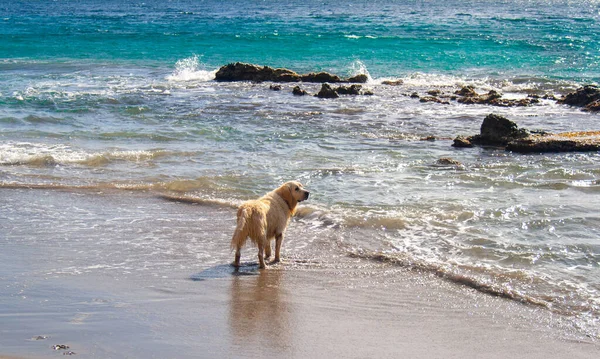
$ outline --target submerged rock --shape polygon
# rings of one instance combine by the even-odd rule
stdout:
[[[513,141],[507,144],[506,150],[521,153],[536,153],[559,152],[600,151],[600,131],[588,131],[586,132],[573,132],[553,134],[532,135],[525,138]]]
[[[451,158],[443,157],[445,158],[441,158],[436,161],[436,165],[441,166],[464,166],[460,162]]]

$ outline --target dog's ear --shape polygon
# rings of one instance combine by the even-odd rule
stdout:
[[[293,215],[294,213],[298,202],[297,201],[293,195],[292,192],[294,190],[292,185],[288,183],[286,183],[277,189],[276,192],[287,204],[289,208],[291,214]]]

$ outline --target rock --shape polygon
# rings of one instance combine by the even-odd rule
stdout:
[[[282,82],[295,82],[300,81],[300,76],[296,73],[290,70],[284,69],[276,69],[266,66],[261,67],[256,65],[237,62],[222,66],[215,75],[215,81],[246,81],[261,82],[265,81]]]
[[[443,93],[441,92],[443,91],[437,89],[428,91],[427,90],[427,94],[431,96],[439,96]]]
[[[515,123],[501,116],[490,114],[484,120],[481,127],[480,134],[466,138],[462,136],[455,138],[452,146],[457,147],[472,147],[473,145],[494,146],[503,146],[506,150],[521,153],[569,152],[578,151],[600,151],[600,131],[573,132],[553,134],[542,131],[528,131],[523,129],[519,129]]]
[[[399,79],[400,80],[390,80],[382,81],[382,84],[392,86],[398,86],[404,84],[403,80]]]
[[[368,76],[364,74],[360,74],[355,76],[354,76],[347,79],[347,82],[352,83],[366,83],[368,80]]]
[[[591,104],[596,101],[600,100],[600,89],[596,86],[588,85],[578,89],[574,92],[568,94],[562,99],[558,102],[560,103],[573,106],[581,107],[585,107]]]
[[[302,75],[300,78],[303,82],[324,83],[337,83],[342,82],[342,79],[336,75],[333,75],[326,72],[320,72],[318,73],[310,73],[306,75]]]
[[[432,96],[426,96],[428,97],[424,97],[420,98],[420,102],[424,103],[427,102],[432,102],[442,104],[447,104],[445,105],[451,104],[447,101],[444,101],[436,97]]]
[[[362,86],[354,84],[355,85],[347,86],[340,86],[334,90],[339,94],[348,95],[360,95],[361,93]]]
[[[410,94],[410,97],[413,98],[420,98],[419,94],[416,92],[412,92],[414,93]]]
[[[588,111],[592,112],[596,112],[600,111],[600,100],[597,100],[585,106],[585,110]]]
[[[456,91],[455,94],[460,96],[467,97],[474,97],[479,96],[475,91],[473,86],[463,86],[460,90]]]
[[[529,98],[517,100],[506,99],[502,99],[502,94],[494,90],[489,91],[487,94],[481,95],[477,94],[470,85],[469,87],[464,87],[455,93],[461,96],[456,101],[463,104],[479,104],[503,107],[527,106],[541,102],[538,98]]]
[[[52,349],[57,350],[64,350],[69,349],[69,346],[62,344],[57,344],[53,346],[52,345]]]
[[[308,94],[307,91],[304,90],[299,87],[301,86],[295,86],[292,91],[293,95],[298,96],[303,96]]]
[[[326,83],[322,85],[321,89],[317,95],[316,96],[320,98],[337,98],[339,97],[338,93],[334,90],[332,89],[330,85]]]
[[[282,89],[281,85],[271,85],[269,86],[270,90],[277,91],[281,91]]]
[[[600,131],[590,131],[588,132],[576,132],[553,134],[535,135],[531,135],[525,138],[512,141],[506,145],[506,150],[521,153],[536,153],[559,152],[590,151],[600,151]]]
[[[463,166],[461,165],[463,164],[458,161],[451,158],[441,158],[437,160],[436,164],[440,166]]]
[[[452,145],[453,147],[462,148],[469,148],[474,147],[474,146],[467,137],[459,136],[455,138],[453,143]]]
[[[470,138],[470,142],[474,144],[486,146],[506,146],[510,141],[527,137],[529,135],[528,131],[522,129],[518,129],[518,126],[513,122],[501,116],[493,114],[490,114],[484,118],[483,122],[480,129],[480,134]]]

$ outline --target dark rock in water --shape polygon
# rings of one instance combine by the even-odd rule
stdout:
[[[480,96],[475,91],[473,86],[463,86],[460,90],[456,91],[455,94],[460,96],[467,97],[473,97]]]
[[[473,136],[469,139],[471,143],[484,146],[506,146],[510,141],[527,137],[529,135],[528,131],[522,129],[518,129],[518,126],[513,122],[501,116],[493,114],[490,114],[484,118],[479,135]]]
[[[304,90],[299,87],[301,86],[295,86],[292,91],[293,95],[299,96],[303,96],[308,94],[307,91]]]
[[[355,76],[354,76],[347,79],[347,82],[352,83],[366,83],[368,80],[368,76],[364,74],[360,74]]]
[[[451,104],[447,101],[445,101],[433,96],[426,96],[428,97],[424,97],[420,98],[420,102],[424,103],[427,102],[432,102],[442,104],[447,104],[445,105]]]
[[[585,106],[585,110],[587,111],[596,112],[600,111],[600,100],[597,100]]]
[[[356,85],[346,86],[340,86],[335,89],[335,90],[338,94],[347,95],[360,95],[361,93],[362,85],[358,85],[354,84]]]
[[[333,75],[326,72],[320,72],[318,73],[310,73],[306,75],[303,75],[300,77],[303,82],[324,83],[336,83],[343,82],[341,78],[336,75]]]
[[[525,138],[512,141],[506,145],[506,150],[521,153],[535,153],[589,151],[600,151],[600,131],[591,131],[587,132],[575,132],[554,134],[536,135],[532,135]]]
[[[220,81],[245,81],[262,82],[266,81],[281,82],[295,82],[300,81],[300,76],[296,73],[290,70],[284,69],[276,69],[266,66],[260,66],[237,62],[222,66],[215,75],[215,80]]]
[[[280,85],[271,85],[269,86],[270,90],[276,91],[280,91],[282,90],[282,86]]]
[[[331,87],[329,84],[323,84],[320,91],[319,92],[316,96],[320,98],[338,98],[339,96],[337,92],[333,89]]]
[[[441,158],[437,160],[436,164],[440,166],[463,166],[461,165],[463,164],[458,161],[451,158]]]
[[[399,79],[401,80],[396,80],[392,81],[388,80],[382,82],[382,84],[392,86],[398,86],[404,84],[403,80]]]
[[[599,100],[600,100],[600,89],[596,86],[588,85],[578,89],[574,92],[568,94],[562,99],[558,102],[560,103],[573,106],[582,107],[586,107]]]
[[[419,94],[416,92],[412,92],[414,93],[410,94],[410,97],[413,98],[420,98]]]
[[[520,153],[570,152],[577,151],[600,151],[600,131],[576,132],[553,134],[542,131],[534,131],[530,132],[523,129],[519,129],[515,123],[501,116],[490,114],[484,120],[482,124],[480,134],[466,138],[462,136],[455,137],[453,147],[472,147],[473,145],[492,146],[503,146],[506,150]]]
[[[467,138],[463,136],[459,136],[455,138],[454,141],[452,145],[453,147],[462,148],[470,148],[475,146],[470,142],[469,138]]]
[[[489,91],[487,94],[480,95],[475,92],[472,86],[467,86],[456,92],[455,93],[460,96],[456,101],[463,104],[480,104],[504,107],[527,106],[538,103],[541,101],[537,98],[529,98],[517,100],[507,99],[502,99],[502,94],[494,90]]]
[[[437,89],[428,91],[427,90],[427,94],[431,96],[439,96],[443,93],[441,92],[443,91]]]

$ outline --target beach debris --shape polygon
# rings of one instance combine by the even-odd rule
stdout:
[[[76,353],[72,351],[66,351],[68,352],[63,352],[63,355],[76,355]]]
[[[562,99],[558,100],[559,103],[579,107],[583,107],[584,110],[594,112],[600,111],[600,90],[597,86],[591,85],[586,85],[564,96]]]
[[[30,339],[33,340],[37,340],[35,341],[41,340],[45,340],[49,338],[49,336],[41,335],[37,335],[39,336],[35,336]]]
[[[291,70],[283,68],[274,68],[267,66],[263,66],[245,63],[237,62],[224,65],[215,73],[215,81],[242,81],[263,82],[267,81],[276,82],[300,82],[323,83],[337,83],[341,82],[360,83],[366,83],[368,80],[368,76],[364,74],[358,74],[347,79],[343,79],[336,75],[325,72],[312,73],[301,75]]]
[[[65,350],[69,349],[69,346],[67,345],[61,344],[57,344],[51,347],[53,348],[51,349],[56,350]]]
[[[474,145],[483,146],[503,147],[508,151],[519,153],[537,153],[560,152],[591,151],[600,151],[600,131],[588,131],[559,133],[555,134],[542,131],[530,131],[523,129],[519,129],[515,123],[499,115],[491,114],[485,117],[480,130],[480,134],[468,137],[458,136],[454,139],[452,146],[458,148],[473,147]]]

